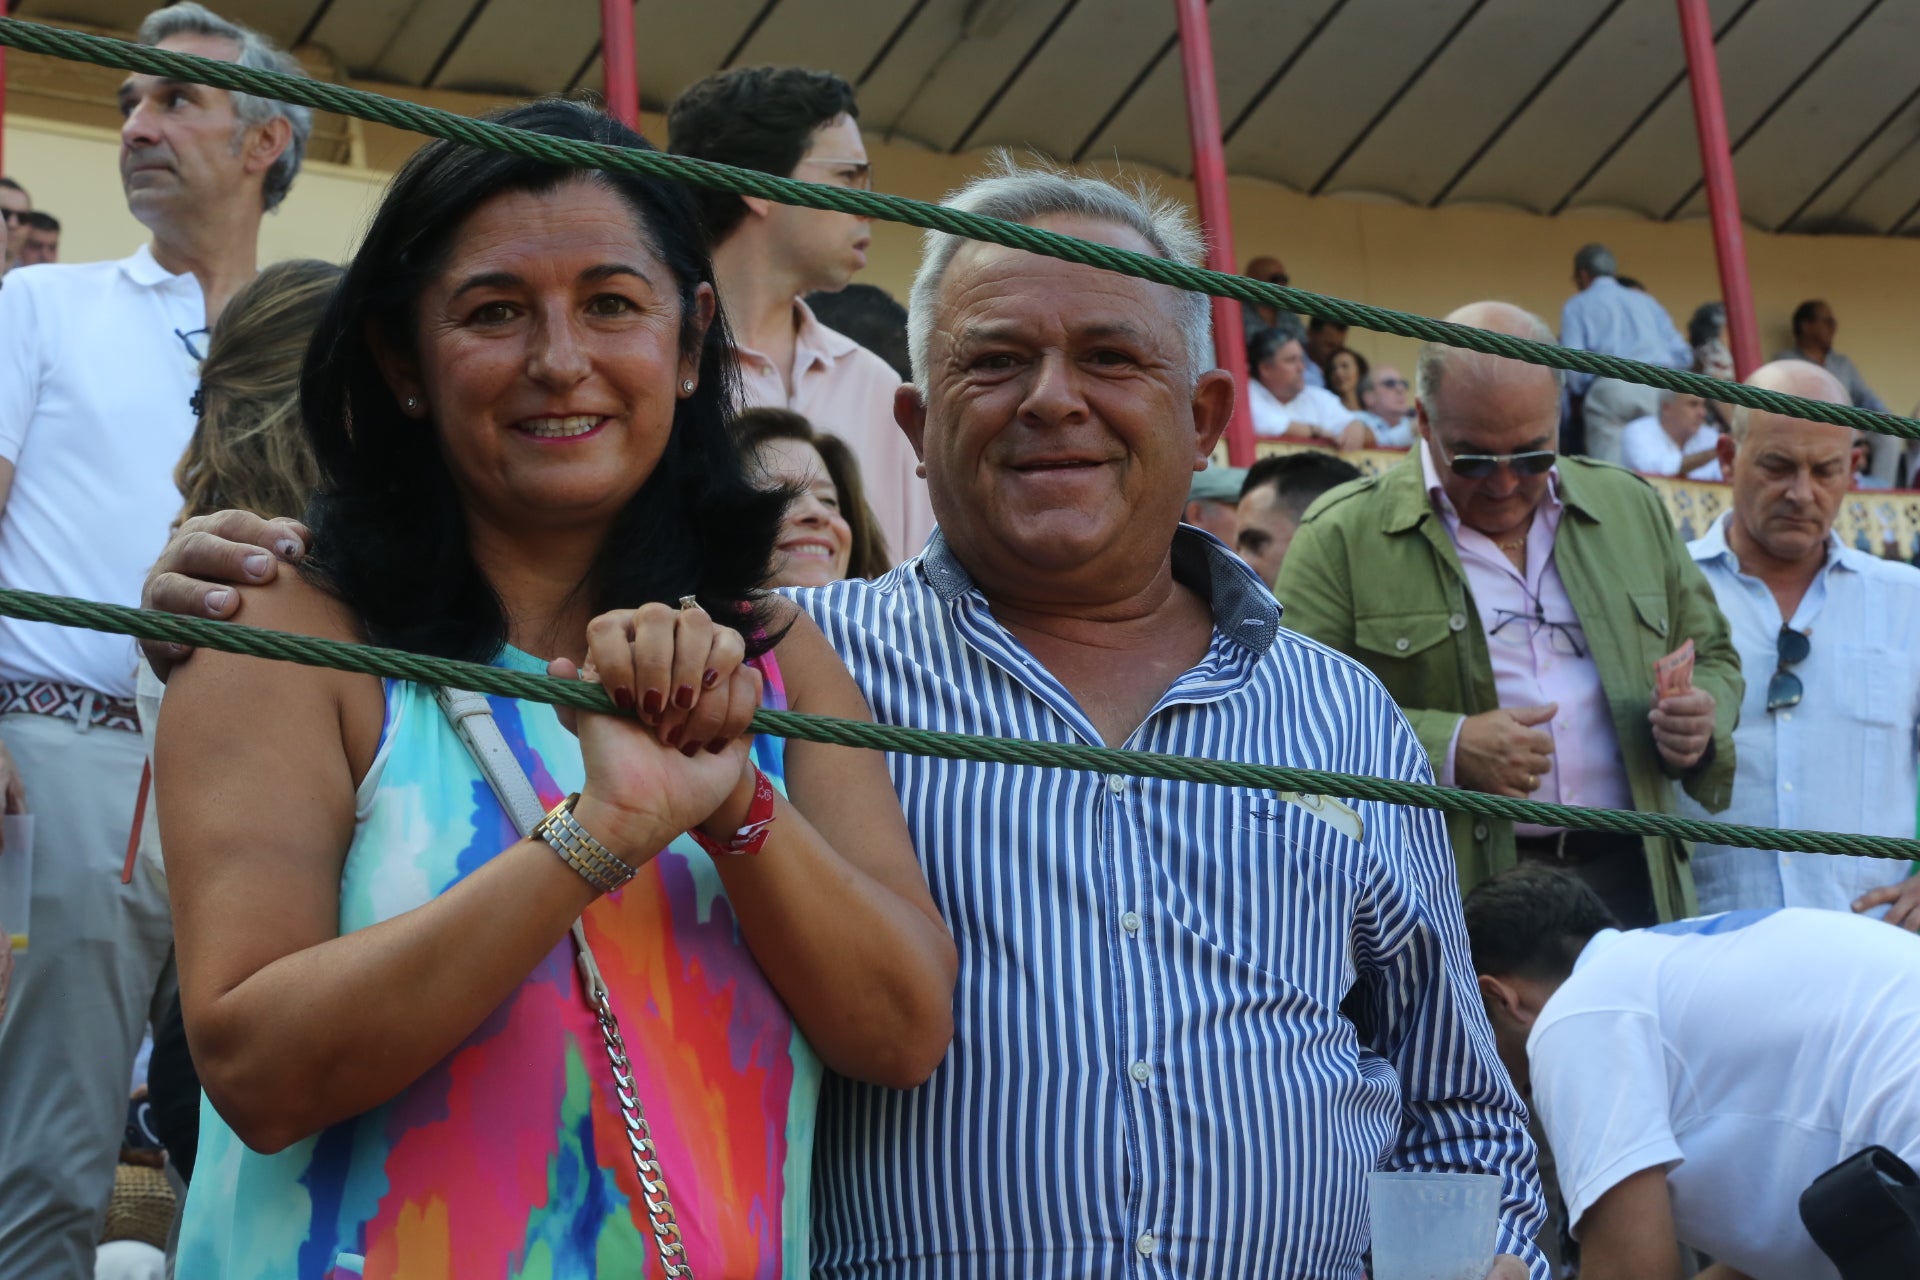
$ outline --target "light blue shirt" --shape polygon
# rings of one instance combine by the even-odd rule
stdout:
[[[1303,1277],[1358,1280],[1368,1232],[1365,1174],[1376,1168],[1494,1172],[1505,1181],[1498,1246],[1548,1276],[1533,1239],[1544,1217],[1521,1106],[1497,1058],[1469,956],[1452,854],[1438,813],[1361,801],[1364,835],[1357,841],[1265,791],[892,755],[886,757],[935,902],[955,934],[960,959],[953,1048],[925,1085],[905,1092],[829,1078],[816,1129],[814,1269],[832,1280]],[[1216,540],[1184,528],[1173,543],[1177,577],[1209,600],[1215,626],[1207,653],[1162,696],[1125,748],[1431,780],[1425,751],[1378,681],[1358,663],[1285,629],[1266,585]],[[1068,690],[1002,625],[937,531],[925,552],[884,577],[797,593],[885,724],[1097,745],[1101,737]]]
[[[1563,346],[1675,368],[1689,368],[1693,359],[1693,350],[1660,303],[1646,292],[1624,288],[1613,276],[1601,276],[1567,300],[1562,310],[1560,340]],[[1584,393],[1594,376],[1572,372],[1568,378],[1568,389],[1575,395]]]
[[[1411,410],[1402,416],[1397,424],[1389,425],[1382,416],[1369,411],[1362,410],[1354,416],[1371,429],[1375,437],[1376,446],[1386,448],[1410,448],[1414,440],[1415,414]]]
[[[1736,767],[1732,803],[1726,811],[1710,815],[1676,788],[1679,813],[1734,823],[1903,837],[1915,835],[1917,734],[1920,715],[1920,569],[1860,552],[1829,534],[1828,557],[1787,625],[1810,635],[1810,656],[1792,668],[1805,688],[1800,705],[1768,713],[1767,690],[1778,663],[1779,608],[1767,585],[1743,572],[1726,539],[1728,512],[1688,547],[1727,616],[1747,689],[1734,736]],[[1700,843],[1691,860],[1702,913],[1792,906],[1848,910],[1859,894],[1903,879],[1910,864],[1876,858],[1738,849]]]

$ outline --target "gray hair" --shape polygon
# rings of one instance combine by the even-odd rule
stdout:
[[[944,207],[1030,226],[1050,216],[1078,217],[1132,230],[1145,239],[1159,257],[1187,265],[1202,265],[1205,242],[1191,216],[1177,203],[1140,185],[1128,190],[1106,180],[1048,166],[1023,166],[1003,152],[992,158],[989,171],[948,195]],[[909,300],[908,339],[914,382],[923,395],[927,392],[929,351],[939,293],[946,272],[965,237],[928,230]],[[1171,310],[1180,329],[1191,381],[1216,366],[1211,333],[1211,301],[1206,294],[1174,289]]]
[[[1590,243],[1583,246],[1575,253],[1574,264],[1576,270],[1585,271],[1596,277],[1617,275],[1617,262],[1613,253],[1606,246],[1596,243]]]
[[[173,36],[196,35],[229,39],[238,46],[237,65],[251,69],[303,76],[307,74],[299,62],[254,30],[228,20],[192,0],[185,0],[147,14],[138,32],[138,42],[152,47]],[[277,116],[286,119],[291,127],[291,140],[265,176],[262,192],[264,209],[273,211],[285,198],[303,161],[312,127],[312,111],[307,107],[236,92],[231,95],[242,130],[262,125]]]
[[[1421,347],[1416,362],[1414,380],[1416,398],[1430,408],[1441,384],[1445,369],[1450,359],[1463,350],[1436,342],[1428,342]],[[1511,335],[1546,344],[1556,344],[1555,334],[1547,322],[1531,312],[1523,312],[1526,321],[1522,326],[1524,332]],[[1566,371],[1556,368],[1547,368],[1554,377],[1557,388],[1565,386]]]

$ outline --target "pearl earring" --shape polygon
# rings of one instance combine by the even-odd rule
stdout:
[[[410,413],[416,411],[418,407],[418,400],[413,397],[407,397],[404,402],[404,409]]]
[[[695,383],[690,379],[683,381],[681,385],[682,394],[687,395],[691,395],[695,389]]]

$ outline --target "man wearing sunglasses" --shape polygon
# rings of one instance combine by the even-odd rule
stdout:
[[[1372,446],[1404,449],[1414,443],[1415,423],[1411,400],[1411,386],[1399,370],[1390,366],[1375,366],[1358,383],[1358,393],[1362,409],[1358,419],[1370,433]]]
[[[1419,444],[1389,473],[1335,489],[1307,512],[1276,583],[1288,625],[1359,659],[1380,677],[1415,727],[1441,783],[1498,794],[1593,807],[1670,811],[1676,780],[1709,811],[1727,807],[1734,769],[1732,729],[1743,685],[1724,619],[1654,490],[1624,469],[1557,454],[1560,377],[1542,367],[1430,344],[1422,350],[1416,373]],[[1448,821],[1463,889],[1520,860],[1548,863],[1577,873],[1628,924],[1644,925],[1693,913],[1693,887],[1679,842],[1514,824],[1455,814]],[[1544,342],[1551,333],[1538,318],[1504,303],[1476,303],[1449,320]],[[1653,663],[1691,639],[1696,647],[1690,691],[1656,697]]]
[[[1831,530],[1860,456],[1852,429],[1737,408],[1719,457],[1732,482],[1733,508],[1688,547],[1727,615],[1748,681],[1738,729],[1730,822],[1896,836],[1912,835],[1916,797],[1916,724],[1920,722],[1920,667],[1913,655],[1920,638],[1920,569],[1851,548]],[[1692,862],[1703,911],[1800,906],[1873,913],[1907,929],[1920,930],[1920,883],[1906,863],[1871,858],[1764,851],[1699,845]],[[1830,372],[1804,360],[1785,358],[1751,374],[1748,384],[1836,404],[1850,403],[1845,385]]]

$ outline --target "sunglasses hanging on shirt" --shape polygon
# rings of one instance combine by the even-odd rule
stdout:
[[[1799,676],[1788,668],[1803,661],[1809,656],[1811,648],[1810,632],[1800,632],[1783,625],[1777,639],[1778,666],[1768,685],[1766,711],[1771,712],[1797,706],[1803,698],[1804,686]]]

